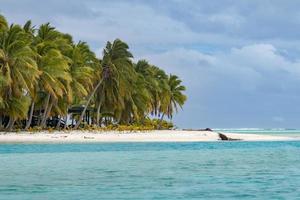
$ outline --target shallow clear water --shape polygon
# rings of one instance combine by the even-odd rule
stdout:
[[[187,143],[131,143],[97,144],[36,144],[0,145],[0,199],[10,200],[63,199],[182,199],[300,199],[300,141],[290,142],[219,142]]]

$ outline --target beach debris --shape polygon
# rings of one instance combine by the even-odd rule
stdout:
[[[223,140],[228,141],[233,141],[242,140],[240,139],[235,139],[228,137],[224,134],[220,133],[218,133],[220,139],[223,141]]]

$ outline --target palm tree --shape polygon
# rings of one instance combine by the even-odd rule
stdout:
[[[35,101],[37,89],[37,81],[35,85],[33,90],[30,91],[31,103],[29,114],[29,116],[26,122],[25,129],[26,131],[30,126],[32,121],[35,104]],[[34,52],[36,58],[37,54],[36,56],[36,50],[34,44],[35,35],[34,37],[35,32],[35,28],[36,27],[32,26],[32,22],[29,20],[24,24],[23,29],[28,35],[31,39],[30,49],[31,48]]]
[[[34,58],[35,54],[30,47],[31,41],[31,37],[18,25],[12,25],[6,30],[1,32],[0,39],[0,73],[3,80],[0,90],[0,95],[5,102],[5,104],[1,111],[9,116],[10,120],[7,127],[10,131],[13,127],[14,123],[17,119],[21,119],[26,118],[29,105],[27,105],[31,102],[27,99],[29,98],[29,93],[32,93],[40,73],[36,65]]]
[[[90,103],[94,95],[98,90],[98,99],[101,101],[97,103],[99,107],[106,104],[107,111],[115,112],[117,107],[123,107],[122,97],[125,96],[126,81],[126,77],[129,77],[130,72],[134,72],[132,65],[131,58],[134,56],[127,50],[129,49],[128,45],[124,42],[116,38],[113,43],[108,42],[104,50],[102,64],[101,79],[97,81],[97,83],[89,97],[86,103],[83,111],[78,121],[75,126],[75,128],[78,128],[85,114],[86,110]],[[101,84],[103,86],[100,88]],[[99,120],[99,117],[96,118]]]
[[[69,58],[71,59],[70,71],[72,78],[71,85],[73,96],[73,97],[78,99],[74,99],[74,104],[79,103],[80,99],[81,99],[87,96],[89,91],[92,89],[93,85],[94,73],[94,69],[98,67],[99,67],[100,63],[93,52],[90,50],[88,45],[84,42],[80,41],[78,44],[74,45],[72,49],[69,54]]]
[[[131,100],[131,92],[133,89],[132,85],[137,75],[134,69],[131,59],[133,57],[131,53],[127,44],[121,40],[117,39],[112,43],[108,42],[104,51],[104,55],[102,63],[103,67],[103,72],[102,76],[104,80],[97,93],[98,102],[97,117],[97,125],[99,122],[99,109],[101,105],[103,113],[112,113],[116,121],[122,120],[122,114],[124,110],[125,106],[125,102]]]
[[[166,114],[170,120],[173,116],[173,112],[178,112],[178,107],[182,108],[182,107],[185,102],[187,98],[183,93],[186,89],[182,84],[181,86],[182,81],[175,75],[170,74],[169,78],[168,79],[169,93],[168,98],[166,98],[168,101],[164,110],[163,115]]]
[[[147,91],[149,94],[149,99],[147,102],[147,106],[148,108],[147,113],[151,112],[154,113],[155,113],[156,108],[158,104],[160,96],[159,95],[159,94],[161,90],[160,85],[156,77],[157,70],[156,67],[155,67],[151,65],[145,60],[139,60],[135,66],[135,69],[137,73],[141,75],[144,80],[145,84],[144,86]]]
[[[151,66],[151,68],[153,75],[153,79],[155,80],[153,89],[150,90],[152,95],[152,109],[151,113],[155,116],[160,116],[160,114],[162,114],[166,104],[169,92],[168,80],[168,76],[167,75],[164,71],[159,68],[155,66]]]
[[[140,73],[136,78],[131,86],[132,90],[129,90],[129,93],[125,99],[125,104],[124,108],[122,112],[120,123],[128,124],[133,122],[137,122],[143,120],[150,110],[150,105],[151,95],[149,91],[148,91],[146,87],[146,83],[144,78]]]
[[[128,124],[143,121],[147,116],[152,115],[156,117],[161,117],[161,122],[166,114],[169,119],[185,103],[186,97],[183,93],[185,89],[178,77],[174,75],[169,76],[161,69],[141,59],[135,65],[132,60],[132,55],[127,44],[119,39],[107,43],[103,51],[102,60],[98,59],[85,42],[74,43],[71,35],[61,33],[48,23],[42,25],[36,30],[31,21],[27,21],[23,27],[16,25],[9,26],[5,18],[0,14],[0,129],[3,125],[2,119],[8,117],[9,121],[6,127],[11,131],[16,121],[19,126],[23,119],[27,119],[25,130],[30,127],[33,116],[37,114],[40,126],[45,128],[48,117],[59,117],[58,129],[60,125],[60,119],[67,116],[68,110],[71,106],[86,104],[75,126],[78,128],[88,108],[93,107],[96,111],[95,124],[101,125],[103,117],[107,123]]]
[[[142,60],[137,62],[134,66],[135,73],[131,73],[131,76],[128,77],[128,81],[130,85],[126,91],[126,95],[124,98],[124,107],[121,113],[120,121],[118,122],[125,124],[131,123],[131,122],[143,120],[147,114],[151,111],[152,106],[151,102],[152,96],[150,90],[154,88],[155,83],[153,77],[153,73],[152,73],[150,64],[144,60]]]
[[[0,15],[0,32],[5,31],[3,30],[7,30],[8,26],[7,22],[4,16]],[[2,89],[2,88],[4,84],[4,78],[2,74],[0,72],[0,93]],[[1,95],[0,96],[0,109],[3,109],[5,104],[5,103]],[[0,129],[2,129],[2,122],[3,116],[1,113],[0,118]],[[0,68],[2,67],[2,63],[0,63]]]
[[[0,31],[3,31],[8,29],[8,25],[7,21],[4,16],[0,15]]]
[[[39,68],[42,73],[40,77],[39,84],[39,89],[45,93],[43,115],[40,122],[40,126],[44,127],[53,107],[57,103],[59,98],[61,98],[65,95],[68,95],[68,89],[69,85],[72,80],[71,76],[69,72],[69,67],[70,59],[66,56],[62,54],[62,51],[67,51],[67,49],[71,47],[68,40],[64,38],[62,34],[56,31],[54,27],[51,27],[49,23],[40,26],[36,39],[35,43],[37,50],[38,55],[37,59],[37,63]]]
[[[70,97],[69,102],[67,99],[63,99],[63,102],[59,103],[62,107],[60,108],[57,107],[56,110],[61,110],[59,111],[65,110],[62,112],[57,112],[67,120],[68,107],[71,105],[77,105],[81,104],[83,100],[93,88],[93,84],[95,77],[95,69],[99,68],[100,62],[96,57],[94,53],[90,50],[89,46],[84,42],[79,41],[76,45],[72,45],[72,49],[67,52],[67,55],[71,61],[70,66],[70,74],[72,78],[68,92]]]

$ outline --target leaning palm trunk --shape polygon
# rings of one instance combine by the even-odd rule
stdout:
[[[15,121],[16,120],[12,117],[11,116],[7,125],[6,128],[8,131],[12,131]]]
[[[0,115],[0,131],[3,127],[3,123],[2,125],[3,121],[3,117],[4,116]]]
[[[64,124],[64,129],[66,129],[67,128],[67,119],[68,119],[68,114],[66,114],[66,116],[64,117],[65,124]],[[68,112],[67,112],[68,113]]]
[[[162,124],[165,113],[163,113],[159,121],[158,129],[161,129],[162,128]]]
[[[102,103],[102,97],[101,99],[98,106],[97,110],[97,114],[96,121],[97,126],[101,126],[100,122],[101,124],[100,119],[100,110]]]
[[[26,130],[30,127],[32,120],[34,110],[34,106],[35,106],[34,102],[32,102],[30,112],[29,118],[26,124],[25,129]]]
[[[96,123],[97,126],[99,126],[100,118],[100,113],[101,103],[99,103],[97,110]],[[101,127],[101,124],[100,125]]]
[[[90,102],[92,99],[92,98],[97,90],[101,84],[103,80],[103,78],[96,86],[93,91],[90,95],[87,102],[86,103],[84,109],[81,114],[78,121],[77,122],[74,128],[77,129],[81,123],[86,112],[87,108],[90,103]]]
[[[61,124],[61,117],[59,115],[59,120],[56,126],[56,129],[59,129]]]
[[[41,125],[42,128],[45,128],[47,120],[49,116],[52,109],[54,103],[52,101],[48,107],[48,109],[44,112],[46,112],[46,116],[44,117],[42,122]]]
[[[45,105],[44,110],[43,117],[42,115],[42,120],[41,120],[39,125],[42,126],[43,126],[43,124],[46,119],[48,106],[49,106],[50,96],[50,94],[48,94]]]

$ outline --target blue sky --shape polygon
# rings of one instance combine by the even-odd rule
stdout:
[[[23,23],[28,19],[32,19],[33,23],[38,25],[49,21],[61,31],[71,33],[76,40],[87,41],[99,56],[107,40],[119,38],[127,42],[130,46],[136,60],[141,59],[146,59],[170,73],[175,73],[182,78],[187,89],[188,100],[183,110],[176,115],[174,120],[179,127],[193,128],[206,127],[234,128],[249,127],[272,128],[284,127],[293,128],[300,128],[300,34],[300,16],[299,12],[300,2],[295,0],[244,0],[202,0],[130,0],[126,1],[92,0],[42,0],[0,0],[0,13],[4,14],[10,22]]]

